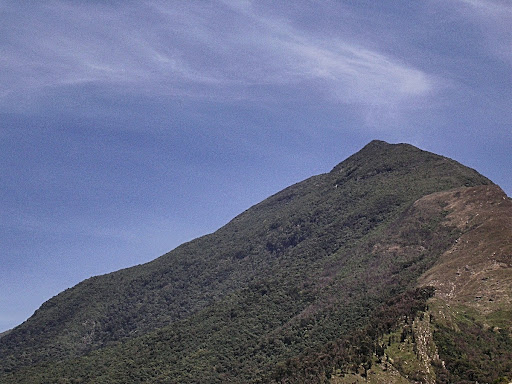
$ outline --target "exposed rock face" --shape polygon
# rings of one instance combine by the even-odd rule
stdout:
[[[463,304],[474,308],[487,314],[502,306],[510,306],[512,302],[512,202],[497,185],[487,185],[438,193],[422,198],[420,203],[441,204],[448,213],[446,219],[463,233],[448,251],[442,254],[435,266],[421,276],[419,285],[430,285],[436,287],[436,296],[450,304]]]

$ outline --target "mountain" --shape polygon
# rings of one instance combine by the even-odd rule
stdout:
[[[0,339],[0,383],[268,383],[318,382],[343,383],[365,382],[400,383],[498,382],[512,378],[512,201],[486,177],[452,160],[406,145],[373,141],[327,173],[315,176],[289,187],[245,211],[217,231],[184,244],[149,263],[89,279],[45,302],[28,320]]]

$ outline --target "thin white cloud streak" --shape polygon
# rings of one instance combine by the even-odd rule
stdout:
[[[512,5],[509,1],[475,0],[453,0],[457,7],[458,12],[464,17],[470,20],[480,27],[485,38],[485,48],[493,55],[502,59],[510,65],[512,65]]]
[[[410,103],[410,97],[427,95],[436,87],[436,80],[422,71],[407,66],[384,55],[353,44],[343,42],[341,37],[323,40],[294,29],[285,21],[256,13],[253,9],[250,1],[222,1],[228,8],[237,13],[246,20],[245,26],[249,26],[242,36],[238,35],[236,39],[230,38],[229,43],[239,50],[250,50],[258,53],[257,57],[266,58],[268,62],[248,62],[257,68],[263,66],[266,70],[256,71],[247,66],[241,77],[230,76],[231,79],[237,79],[242,83],[256,84],[261,83],[295,84],[305,81],[318,82],[318,86],[329,90],[332,97],[345,102],[356,102],[373,105],[386,105],[399,103],[406,97]],[[164,13],[165,8],[159,8]]]
[[[335,37],[325,40],[320,39],[297,30],[290,26],[287,22],[266,16],[260,16],[251,10],[250,2],[246,1],[242,8],[238,2],[226,2],[228,4],[234,4],[235,9],[241,9],[247,17],[265,27],[265,37],[261,44],[272,48],[275,53],[285,65],[282,71],[287,75],[290,82],[299,79],[317,79],[324,80],[329,83],[335,95],[344,101],[354,101],[367,102],[371,104],[384,104],[393,103],[404,97],[424,95],[433,89],[435,83],[434,79],[421,71],[407,66],[398,62],[392,58],[357,45],[344,42],[341,37]],[[260,36],[253,36],[256,41]]]
[[[506,15],[510,16],[512,12],[512,6],[504,3],[494,1],[484,0],[457,0],[463,3],[469,5],[487,14],[492,15],[499,17],[502,17]]]
[[[344,41],[342,36],[323,39],[295,29],[286,21],[254,11],[250,2],[193,3],[189,2],[170,5],[166,2],[150,1],[143,3],[131,3],[114,7],[60,1],[34,7],[23,18],[19,14],[15,26],[8,22],[3,28],[1,70],[0,103],[10,105],[9,100],[18,100],[29,94],[44,94],[46,88],[88,83],[100,84],[125,91],[198,97],[250,98],[243,88],[258,85],[299,86],[304,83],[311,85],[335,100],[379,106],[391,105],[395,107],[404,102],[411,103],[411,98],[427,96],[437,87],[435,78],[381,53]]]

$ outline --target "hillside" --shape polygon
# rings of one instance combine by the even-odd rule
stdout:
[[[332,383],[360,383],[369,381],[375,383],[403,382],[442,383],[509,383],[512,377],[512,201],[497,185],[461,188],[429,195],[417,201],[413,205],[424,210],[442,206],[446,213],[443,220],[459,230],[460,235],[446,251],[442,253],[435,264],[420,276],[417,285],[421,287],[434,287],[435,295],[427,301],[427,305],[413,317],[397,323],[392,331],[382,335],[377,341],[384,345],[380,357],[373,353],[373,368],[368,371],[364,378],[359,374],[339,375],[332,379]]]
[[[506,354],[510,344],[511,283],[510,200],[488,179],[454,161],[404,144],[393,145],[375,140],[325,174],[315,176],[289,187],[252,207],[215,232],[185,244],[147,264],[89,279],[47,301],[30,319],[0,339],[0,383],[53,383],[61,382],[106,383],[145,382],[149,383],[240,382],[340,382],[378,377],[389,383],[388,373],[407,381],[411,373],[403,369],[402,344],[427,349],[414,373],[424,382],[460,379],[457,369],[465,351],[477,344],[475,326],[495,333],[483,337]],[[461,345],[458,332],[467,325],[475,336],[459,354],[452,356],[451,344]],[[498,358],[497,365],[475,375],[505,375],[512,371]],[[473,367],[482,356],[476,355],[465,360]],[[396,364],[382,361],[384,356],[394,355]],[[417,346],[419,328],[426,342]],[[423,325],[424,316],[434,320]]]

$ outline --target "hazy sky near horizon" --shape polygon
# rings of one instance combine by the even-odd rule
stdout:
[[[330,169],[373,139],[408,143],[454,159],[483,173],[512,196],[512,4],[505,0],[347,1],[260,1],[238,0],[202,1],[0,1],[0,283],[0,332],[25,321],[45,300],[89,277],[146,262],[193,238],[214,231],[247,208],[291,184]]]

